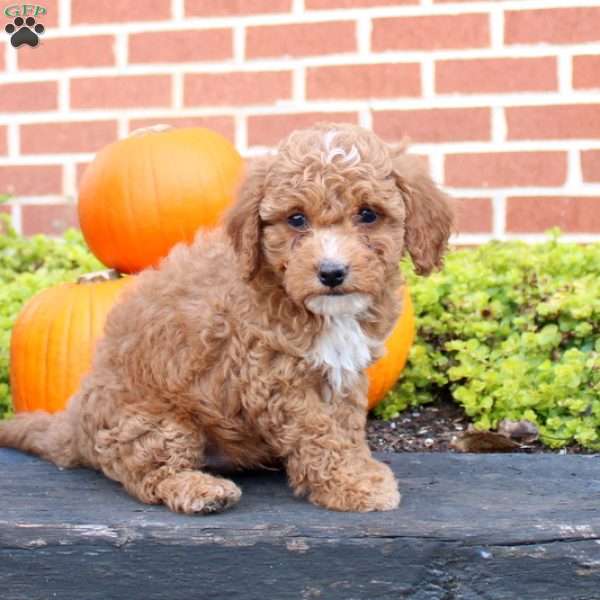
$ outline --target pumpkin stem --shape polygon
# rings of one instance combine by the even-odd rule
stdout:
[[[158,124],[142,128],[139,128],[131,132],[128,137],[140,137],[152,133],[158,133],[169,130],[174,128],[173,126],[166,124]]]
[[[108,269],[103,271],[98,271],[81,275],[77,280],[77,284],[83,284],[106,281],[119,279],[123,276],[120,273],[114,269]]]

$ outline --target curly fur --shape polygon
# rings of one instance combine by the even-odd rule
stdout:
[[[35,453],[64,467],[85,466],[100,470],[145,503],[163,503],[176,512],[203,513],[221,510],[239,501],[241,491],[232,481],[204,472],[208,448],[216,448],[237,468],[282,464],[294,491],[327,508],[354,511],[387,510],[397,507],[401,498],[391,470],[371,457],[365,438],[367,380],[362,370],[382,353],[382,345],[401,311],[398,291],[403,283],[397,264],[407,250],[421,274],[440,265],[450,230],[451,216],[447,201],[411,156],[390,149],[370,132],[351,125],[323,124],[291,134],[280,146],[277,155],[260,160],[250,172],[222,229],[198,235],[192,246],[178,245],[156,270],[145,271],[110,314],[90,372],[64,412],[51,416],[45,413],[21,414],[0,426],[0,444]],[[350,274],[334,295],[317,278],[318,264],[331,256],[347,265]],[[301,232],[292,228],[286,219],[299,210],[307,216],[311,225]],[[372,207],[380,216],[372,225],[356,220],[362,207]]]

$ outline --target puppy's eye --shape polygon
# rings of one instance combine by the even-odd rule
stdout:
[[[295,229],[299,230],[303,230],[307,228],[309,223],[307,218],[304,214],[300,213],[295,213],[288,217],[287,221],[290,226]]]
[[[371,209],[365,207],[360,210],[358,214],[358,219],[359,223],[366,224],[371,224],[375,222],[378,218],[377,213]]]

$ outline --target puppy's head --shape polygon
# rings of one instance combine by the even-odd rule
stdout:
[[[321,124],[313,128],[294,132],[281,144],[276,155],[258,160],[243,185],[237,202],[228,215],[226,225],[245,278],[249,281],[262,269],[279,279],[288,296],[314,313],[332,315],[362,313],[374,302],[397,272],[399,261],[405,250],[409,251],[418,273],[425,274],[440,265],[451,227],[451,212],[446,198],[422,170],[415,158],[392,150],[371,132],[353,125]]]

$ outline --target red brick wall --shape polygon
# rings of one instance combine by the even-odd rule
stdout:
[[[55,233],[76,222],[74,209],[80,173],[101,146],[137,128],[156,123],[209,126],[223,133],[247,156],[263,153],[291,130],[323,119],[361,123],[391,142],[411,137],[414,152],[426,157],[434,177],[458,200],[458,243],[477,243],[493,237],[538,239],[544,230],[557,224],[574,240],[588,241],[600,238],[600,0],[249,0],[39,0],[49,13],[39,20],[47,27],[37,48],[12,48],[3,29],[9,19],[2,16],[0,40],[0,192],[15,195],[11,208],[14,224],[27,234],[36,231]]]

